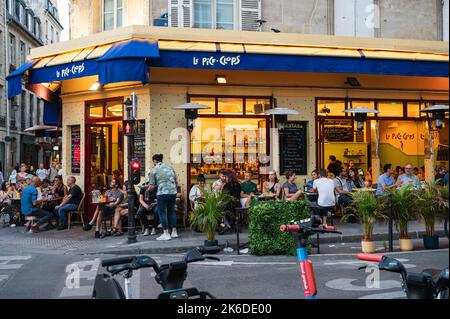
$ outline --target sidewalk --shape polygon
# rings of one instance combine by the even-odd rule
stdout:
[[[206,235],[189,230],[179,229],[179,238],[163,242],[155,240],[158,235],[144,237],[138,230],[137,243],[128,244],[126,235],[119,237],[106,237],[102,239],[95,239],[93,231],[86,232],[82,230],[81,226],[74,226],[70,230],[58,231],[54,230],[41,232],[36,234],[24,233],[25,227],[11,228],[0,226],[0,245],[7,245],[25,248],[61,251],[68,254],[97,254],[101,253],[108,254],[159,254],[184,252],[197,246],[203,245]],[[337,221],[334,226],[344,234],[326,234],[320,236],[320,244],[325,248],[325,244],[342,243],[360,243],[362,231],[360,224],[341,223]],[[388,240],[388,223],[377,223],[374,228],[374,239],[381,242]],[[413,220],[409,224],[410,238],[415,239],[421,238],[424,233],[425,225]],[[228,243],[230,247],[236,248],[236,233],[224,235],[217,235],[216,238],[222,247]],[[443,222],[436,222],[436,231],[439,236],[444,237]],[[240,244],[248,242],[248,232],[245,228],[240,235]],[[398,239],[398,235],[394,227],[394,240]],[[333,252],[339,254],[339,248]]]

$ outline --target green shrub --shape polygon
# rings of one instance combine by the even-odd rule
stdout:
[[[249,226],[250,252],[253,255],[291,255],[295,254],[295,243],[292,234],[288,232],[283,233],[279,229],[280,225],[285,224],[302,219],[309,218],[309,205],[307,201],[298,201],[294,202],[280,201],[268,201],[252,206],[249,210],[250,221]]]

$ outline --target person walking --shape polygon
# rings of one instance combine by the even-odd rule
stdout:
[[[177,176],[175,170],[170,166],[162,162],[163,158],[163,154],[155,154],[152,158],[155,167],[151,170],[149,182],[151,184],[150,189],[157,188],[157,208],[159,216],[163,229],[164,233],[155,240],[164,241],[179,237],[178,236],[176,226],[176,220],[175,205],[177,193]],[[172,232],[168,233],[171,227]]]

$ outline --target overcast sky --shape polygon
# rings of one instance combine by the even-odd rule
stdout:
[[[61,41],[64,41],[69,40],[69,27],[70,23],[69,16],[69,8],[70,0],[57,0],[57,4],[59,13],[60,22],[64,28],[64,29],[61,33]]]

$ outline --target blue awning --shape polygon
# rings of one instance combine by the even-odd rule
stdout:
[[[315,56],[262,54],[244,53],[240,54],[224,53],[181,51],[171,51],[161,51],[161,57],[152,63],[153,67],[183,68],[229,70],[264,71],[306,72],[329,73],[362,74],[428,77],[449,77],[449,66],[448,62],[412,60],[388,59],[335,57]]]
[[[7,76],[6,79],[8,82],[8,98],[11,98],[22,93],[22,77],[24,73],[28,70],[36,63],[37,63],[37,60],[33,61],[28,61],[23,65],[19,68],[14,71]]]
[[[129,40],[131,41],[122,42],[114,45],[101,57],[97,61],[99,69],[99,83],[104,84],[129,81],[139,81],[146,84],[149,80],[149,63],[151,58],[159,58],[159,51],[157,41],[141,40]]]
[[[53,82],[88,76],[97,75],[98,73],[98,63],[94,60],[86,60],[47,67],[35,69],[31,70],[28,80],[30,84],[47,83]]]
[[[44,125],[49,125],[56,126],[60,125],[60,121],[61,105],[58,103],[52,103],[45,101],[44,102],[44,108],[43,121]]]

